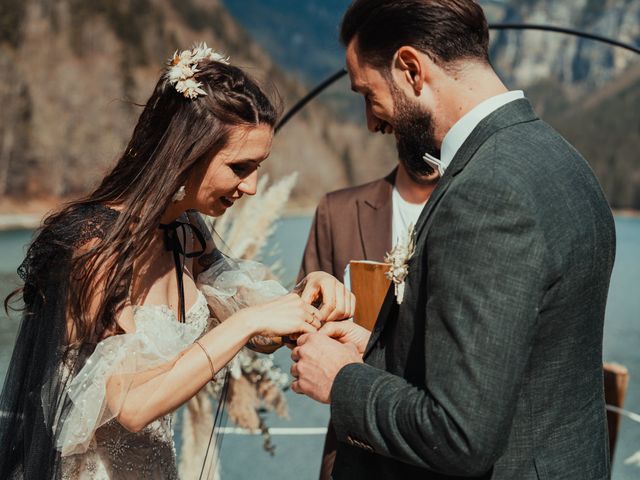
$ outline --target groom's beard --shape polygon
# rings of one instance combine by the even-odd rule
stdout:
[[[394,119],[393,128],[396,139],[399,158],[413,181],[420,184],[430,184],[438,180],[424,178],[434,173],[434,169],[423,159],[424,154],[428,153],[438,158],[441,153],[436,146],[434,135],[435,128],[431,112],[422,109],[418,103],[410,100],[398,89],[392,86],[396,114]]]

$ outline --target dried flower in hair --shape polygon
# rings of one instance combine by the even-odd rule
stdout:
[[[206,95],[206,93],[202,88],[202,83],[196,80],[195,76],[199,71],[197,68],[199,62],[206,60],[229,64],[229,58],[222,55],[207,46],[205,42],[196,45],[190,50],[185,50],[181,52],[176,51],[172,57],[168,62],[167,78],[174,87],[187,98],[194,99],[201,95]]]

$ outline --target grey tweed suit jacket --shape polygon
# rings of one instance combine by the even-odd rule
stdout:
[[[615,251],[614,220],[602,190],[586,162],[558,133],[536,117],[528,101],[521,99],[501,107],[482,121],[459,150],[422,213],[416,227],[417,239],[416,252],[410,262],[403,303],[399,307],[390,288],[361,363],[348,365],[339,372],[332,389],[331,415],[340,444],[333,473],[334,479],[445,479],[462,477],[484,479],[607,479],[610,474],[602,374],[602,339],[604,312]]]

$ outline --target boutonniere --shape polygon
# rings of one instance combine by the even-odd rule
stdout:
[[[415,234],[414,227],[411,223],[409,227],[405,243],[401,241],[394,246],[392,250],[385,255],[385,262],[389,264],[389,268],[385,276],[393,282],[397,304],[402,304],[404,294],[405,280],[409,272],[408,263],[415,251]]]

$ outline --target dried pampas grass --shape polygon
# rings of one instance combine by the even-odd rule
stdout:
[[[248,260],[255,260],[259,258],[268,240],[275,230],[276,222],[281,216],[297,179],[298,173],[292,173],[267,188],[268,175],[264,175],[258,182],[257,193],[252,197],[247,198],[239,205],[237,210],[231,210],[213,222],[213,226],[216,232],[229,248],[233,257]]]
[[[211,399],[205,388],[198,394],[189,400],[183,412],[182,437],[183,441],[179,465],[180,478],[199,478],[207,452],[213,419],[213,409]],[[212,462],[218,457],[217,446],[212,444],[204,471],[212,473],[211,480],[220,480],[218,465],[212,470]]]
[[[236,424],[250,430],[255,431],[260,428],[260,419],[254,406],[260,402],[259,397],[255,387],[250,382],[248,378],[244,376],[240,376],[239,378],[230,380],[229,391],[229,401],[227,407],[227,413],[232,421]]]
[[[227,247],[230,257],[248,260],[258,260],[270,237],[274,233],[277,220],[281,217],[297,178],[297,173],[293,173],[268,187],[268,176],[264,175],[259,181],[256,195],[246,198],[220,218],[204,218],[207,224],[224,242],[217,247]],[[268,431],[258,412],[262,409],[275,412],[281,418],[288,418],[288,411],[284,391],[287,382],[283,380],[283,373],[276,370],[270,359],[244,348],[233,361],[240,365],[239,375],[229,376],[227,412],[230,419],[239,427],[262,432],[265,450],[273,454],[274,449]],[[211,397],[216,396],[214,385],[210,384],[189,401],[185,410],[182,429],[183,443],[180,458],[180,473],[182,478],[198,478],[202,467],[214,419]],[[211,471],[211,460],[217,458],[217,451],[212,451],[207,457],[205,472]],[[219,479],[220,475],[216,464],[213,474],[215,480]]]

